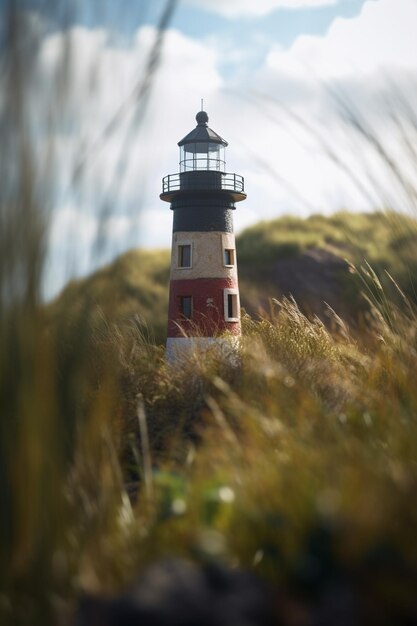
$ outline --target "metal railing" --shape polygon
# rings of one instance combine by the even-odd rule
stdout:
[[[209,171],[203,171],[200,170],[192,172],[187,172],[172,174],[164,177],[162,183],[162,189],[163,193],[167,193],[185,190],[189,191],[196,190],[223,190],[240,193],[244,193],[244,180],[243,176],[233,173],[228,173]]]
[[[225,167],[225,161],[217,157],[215,158],[209,158],[208,155],[203,157],[198,157],[194,154],[192,158],[183,158],[180,162],[180,171],[183,172],[199,170],[200,171],[219,171],[224,173]]]

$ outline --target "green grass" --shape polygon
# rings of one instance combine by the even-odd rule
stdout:
[[[416,512],[413,506],[417,485],[417,394],[414,382],[417,363],[417,320],[414,305],[399,293],[393,302],[370,267],[349,272],[368,298],[366,323],[352,335],[336,313],[326,328],[318,318],[309,320],[289,298],[272,302],[269,316],[243,318],[243,339],[234,365],[217,354],[192,355],[178,367],[166,364],[162,347],[136,313],[153,324],[160,299],[166,301],[168,253],[129,253],[89,278],[71,284],[49,306],[24,302],[4,309],[0,324],[2,351],[0,374],[2,406],[0,472],[2,503],[0,517],[1,585],[0,608],[1,624],[52,624],[74,609],[81,591],[117,592],[150,562],[169,554],[204,562],[213,559],[255,571],[307,609],[334,574],[351,580],[361,602],[375,601],[391,623],[410,609],[414,594]],[[352,216],[363,224],[385,222],[383,216]],[[395,247],[387,234],[387,244],[374,247],[380,256]],[[134,506],[127,494],[133,481],[139,494]],[[328,219],[315,217],[312,221],[328,226]],[[409,241],[415,236],[410,225]]]
[[[266,222],[262,222],[245,230],[238,238],[239,267],[244,274],[246,268],[253,265],[258,270],[280,259],[298,255],[311,248],[321,248],[357,264],[365,259],[377,270],[388,269],[398,278],[407,282],[405,275],[410,268],[415,273],[415,256],[414,252],[417,239],[417,223],[413,218],[389,212],[361,213],[352,213],[345,211],[329,216],[313,215],[306,219],[289,216]]]

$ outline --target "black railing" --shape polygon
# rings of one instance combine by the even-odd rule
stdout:
[[[240,174],[197,170],[197,171],[178,173],[169,175],[163,178],[163,193],[167,193],[185,190],[189,191],[196,190],[224,190],[239,193],[244,193],[244,179]]]

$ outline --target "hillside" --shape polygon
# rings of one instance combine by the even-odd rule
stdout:
[[[314,215],[308,218],[282,217],[272,221],[262,222],[245,230],[237,239],[239,274],[242,306],[252,314],[269,309],[271,298],[292,295],[307,314],[316,314],[326,321],[327,304],[345,319],[354,323],[367,304],[359,294],[365,287],[349,268],[346,259],[358,266],[367,261],[377,273],[386,290],[396,292],[385,270],[394,276],[403,291],[413,300],[417,299],[415,288],[417,273],[417,222],[410,218],[390,213],[356,214],[341,212],[329,217]],[[65,319],[67,324],[88,309],[94,320],[105,319],[106,323],[130,321],[135,315],[143,320],[158,343],[164,342],[167,310],[169,271],[169,250],[146,251],[132,250],[119,257],[116,261],[84,279],[71,281],[54,301],[48,305],[48,316],[53,322]]]
[[[180,365],[166,362],[163,347],[149,340],[138,318],[145,319],[159,342],[163,341],[166,316],[169,252],[131,251],[84,280],[70,282],[56,300],[40,310],[16,308],[0,321],[4,349],[2,399],[6,408],[2,438],[3,552],[15,566],[7,568],[5,602],[0,607],[0,623],[10,623],[11,607],[23,624],[57,624],[77,608],[86,612],[79,624],[95,622],[88,609],[143,576],[148,566],[171,557],[193,562],[199,568],[217,564],[253,575],[279,599],[275,624],[295,625],[294,614],[307,616],[298,624],[339,624],[339,615],[352,615],[349,625],[417,624],[415,597],[417,562],[415,545],[416,516],[410,504],[416,500],[417,400],[417,315],[411,303],[392,304],[371,270],[350,271],[344,256],[361,264],[365,256],[382,276],[386,266],[410,294],[416,274],[416,223],[394,215],[338,215],[330,218],[312,217],[306,220],[283,218],[248,229],[238,238],[242,299],[246,307],[268,306],[268,297],[291,292],[306,309],[324,308],[324,297],[342,314],[347,309],[364,325],[351,333],[335,316],[335,333],[315,318],[308,320],[288,298],[266,316],[243,316],[243,335],[236,360],[225,359],[218,351],[188,355]],[[361,287],[378,300],[361,319],[360,311],[367,303],[357,298]],[[337,615],[328,617],[327,607],[337,601]],[[62,619],[55,618],[62,606]]]
[[[131,321],[135,316],[146,324],[151,335],[159,342],[163,341],[166,330],[166,318],[168,303],[169,260],[170,255],[168,250],[156,250],[150,251],[132,250],[117,258],[114,262],[95,272],[86,278],[70,281],[57,298],[48,305],[47,312],[50,321],[58,323],[64,319],[67,328],[87,312],[90,318],[96,323],[103,319],[107,323],[122,323]]]
[[[317,314],[326,322],[326,303],[346,320],[356,322],[359,314],[366,306],[361,294],[365,287],[356,274],[351,271],[346,261],[360,268],[366,261],[374,269],[387,293],[395,298],[398,294],[386,274],[386,269],[413,301],[417,299],[415,288],[417,273],[417,222],[409,217],[389,212],[381,212],[357,214],[344,211],[329,217],[314,215],[306,219],[289,216],[258,224],[245,230],[238,239],[238,251],[242,304],[252,313],[260,306],[268,308],[268,298],[292,295],[306,314]]]

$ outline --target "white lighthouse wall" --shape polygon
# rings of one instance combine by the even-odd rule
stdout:
[[[238,352],[240,345],[240,337],[234,336],[229,336],[225,337],[188,337],[168,338],[166,348],[166,357],[169,363],[177,363],[183,358],[187,358],[193,355],[203,355],[209,352],[217,352],[225,358],[236,364],[238,363]]]
[[[184,232],[180,231],[174,233],[172,243],[171,274],[171,280],[195,279],[200,278],[237,278],[237,265],[235,243],[235,237],[233,233],[215,232]],[[192,249],[191,258],[191,267],[183,268],[179,267],[178,258],[178,245],[191,245]],[[234,264],[231,266],[225,266],[225,249],[234,250],[233,256]]]

